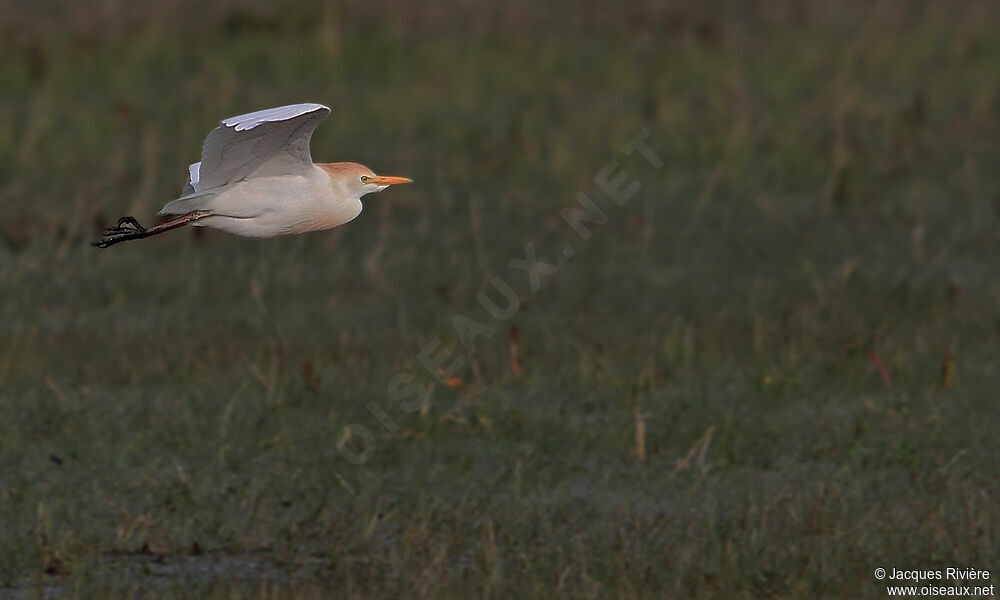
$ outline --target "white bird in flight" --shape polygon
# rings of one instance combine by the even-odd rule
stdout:
[[[361,196],[381,191],[394,184],[411,183],[409,178],[377,175],[367,167],[353,162],[313,163],[309,148],[311,135],[321,120],[330,113],[330,108],[320,104],[305,103],[271,108],[226,119],[207,136],[202,149],[202,161],[189,166],[189,179],[180,197],[167,203],[158,214],[173,218],[157,226],[145,228],[132,216],[124,217],[93,245],[103,248],[128,240],[145,238],[189,224],[210,227],[247,238],[266,238],[328,229],[350,222],[362,212]]]

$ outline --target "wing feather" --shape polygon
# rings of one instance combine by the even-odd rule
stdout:
[[[189,167],[189,178],[182,191],[182,195],[186,195],[201,191],[200,180],[200,170],[201,162],[190,164]]]
[[[225,119],[207,137],[202,148],[202,161],[189,166],[189,187],[197,192],[226,185],[254,175],[260,176],[290,174],[303,171],[313,165],[309,147],[311,136],[320,121],[331,112],[325,105],[309,103],[284,106],[262,110]]]

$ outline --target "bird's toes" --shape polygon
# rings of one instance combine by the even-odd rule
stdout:
[[[145,228],[133,217],[129,216],[125,216],[120,218],[116,226],[108,229],[109,232],[121,233],[126,232],[145,231]]]
[[[106,230],[99,240],[90,243],[97,248],[107,248],[125,239],[129,239],[131,235],[135,233],[135,230],[127,227],[111,227]]]
[[[134,229],[128,228],[119,228],[108,228],[102,235],[102,237],[107,238],[116,238],[129,235],[133,235],[141,232]]]

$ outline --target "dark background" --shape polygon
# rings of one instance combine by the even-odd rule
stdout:
[[[998,453],[1000,175],[1000,5],[994,2],[808,2],[569,4],[441,2],[6,2],[0,3],[0,580],[0,595],[256,597],[551,597],[885,597],[876,569],[998,568]],[[260,242],[187,230],[102,251],[87,244],[122,213],[147,220],[180,190],[205,134],[224,117],[303,100],[334,108],[312,140],[316,161],[353,160],[417,182],[367,198],[363,216],[339,230]],[[585,192],[607,217],[585,241],[559,214]],[[520,296],[516,315],[496,320],[476,300],[498,275]],[[620,207],[594,180],[612,158],[642,188]],[[509,261],[524,258],[529,242],[541,262],[559,264],[538,290]],[[443,381],[418,358],[425,347],[463,360],[463,367]],[[663,168],[621,150],[643,129]],[[481,324],[470,355],[455,330],[464,318]],[[428,394],[400,399],[390,382],[419,384]]]

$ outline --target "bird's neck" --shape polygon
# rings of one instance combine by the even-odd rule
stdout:
[[[345,181],[344,170],[337,166],[345,163],[316,163],[316,175],[314,191],[309,201],[303,203],[301,218],[289,232],[296,233],[329,229],[351,221],[359,215],[362,209],[361,201],[354,190],[347,189],[343,182]]]

